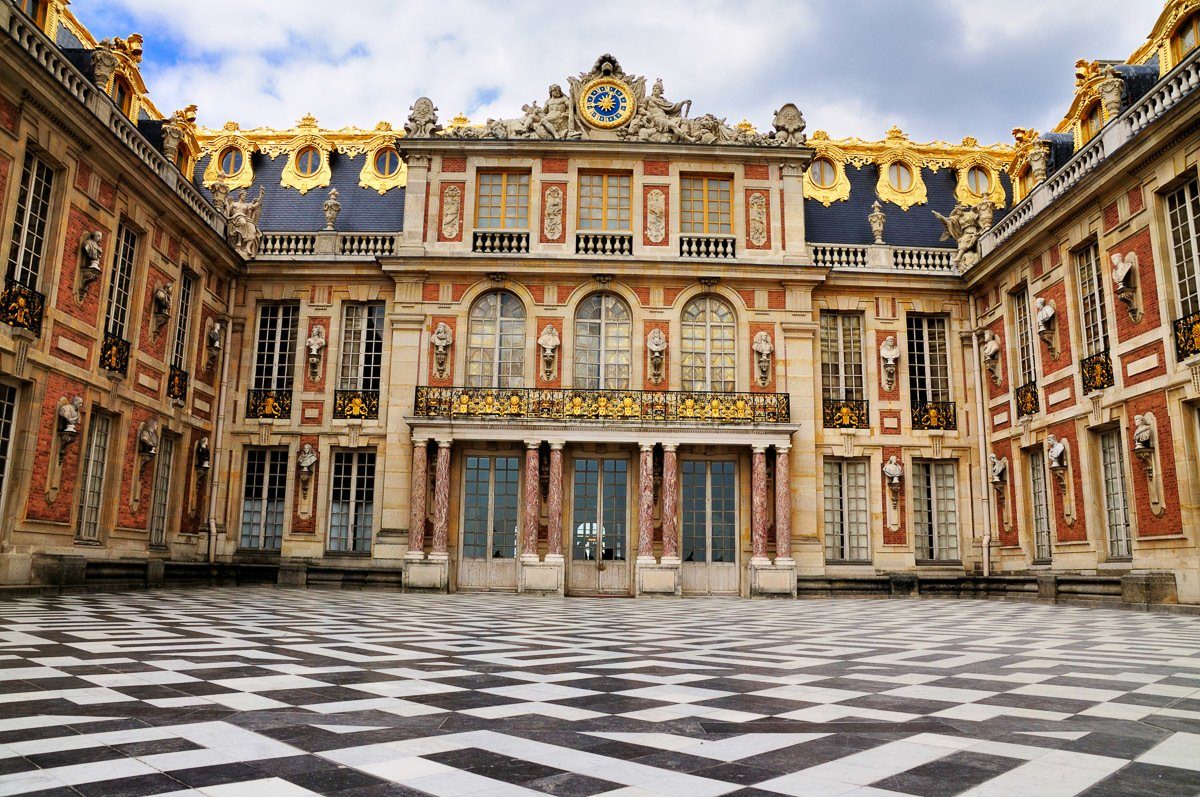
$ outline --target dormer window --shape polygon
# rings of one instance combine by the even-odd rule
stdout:
[[[827,158],[822,157],[814,160],[811,164],[809,172],[811,180],[816,187],[824,189],[832,188],[836,182],[836,169],[833,163]]]
[[[47,0],[20,0],[19,4],[22,10],[27,15],[40,27],[44,27],[46,19],[47,5]]]
[[[124,77],[118,75],[113,79],[112,98],[124,115],[131,117],[134,94],[132,87]]]
[[[1172,46],[1176,64],[1200,44],[1200,13],[1194,13],[1180,24],[1172,38]]]
[[[295,157],[296,171],[301,177],[311,177],[317,174],[321,166],[321,152],[315,147],[310,145],[302,148]]]
[[[1019,194],[1022,199],[1026,197],[1031,193],[1035,186],[1032,168],[1028,166],[1024,166],[1020,171],[1017,178]]]
[[[974,166],[969,168],[966,178],[968,190],[976,196],[985,197],[991,192],[991,176],[988,170],[980,166]]]
[[[396,149],[392,147],[384,147],[377,152],[374,157],[374,170],[379,177],[386,178],[391,178],[396,176],[400,168],[400,157]]]
[[[1101,104],[1098,100],[1090,106],[1080,118],[1081,136],[1081,142],[1085,142],[1091,140],[1100,130],[1103,126],[1103,120]]]
[[[913,186],[913,173],[911,167],[906,163],[898,161],[888,165],[888,180],[891,187],[898,192],[908,192]]]
[[[219,168],[221,176],[227,178],[235,176],[242,171],[244,164],[244,156],[240,149],[234,146],[229,146],[222,151],[219,158]]]

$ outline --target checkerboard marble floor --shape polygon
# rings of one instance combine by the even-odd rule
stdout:
[[[0,601],[0,795],[441,795],[608,795],[615,797],[742,795],[948,796],[1193,795],[1200,793],[1200,617],[979,601],[562,600],[511,595],[423,595],[244,588],[45,597]]]

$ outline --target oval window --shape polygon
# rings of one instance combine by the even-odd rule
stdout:
[[[836,179],[836,169],[833,163],[829,159],[822,157],[814,160],[810,167],[810,173],[813,184],[820,188],[830,188],[834,186]]]
[[[374,161],[374,168],[378,176],[388,178],[394,177],[399,172],[400,164],[400,158],[396,149],[391,147],[386,147],[381,149],[376,153]]]
[[[219,169],[221,174],[226,177],[231,177],[237,174],[242,170],[244,163],[244,156],[240,149],[233,146],[224,149],[221,154],[219,160]]]
[[[991,180],[989,172],[981,166],[972,166],[967,173],[967,185],[970,192],[978,196],[986,196],[991,191]]]
[[[902,192],[906,192],[912,188],[913,182],[913,176],[911,168],[905,163],[901,162],[894,162],[888,168],[888,177],[889,183],[893,189]]]
[[[310,177],[316,174],[320,168],[321,164],[321,155],[317,148],[310,145],[302,148],[296,155],[296,169],[298,174],[303,177]]]

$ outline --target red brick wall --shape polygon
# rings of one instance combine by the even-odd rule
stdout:
[[[1118,207],[1115,201],[1104,207],[1103,214],[1104,231],[1108,232],[1118,226],[1120,220]]]
[[[564,174],[568,172],[568,162],[566,158],[542,158],[541,167],[542,172],[547,174],[551,173],[560,174]]]
[[[1102,271],[1107,277],[1112,271],[1111,257],[1117,253],[1125,255],[1131,252],[1137,255],[1138,265],[1135,277],[1142,316],[1140,322],[1134,322],[1125,304],[1117,300],[1114,281],[1108,278],[1104,280],[1108,287],[1109,297],[1116,315],[1117,339],[1122,342],[1160,326],[1162,322],[1150,228],[1146,227],[1123,240],[1108,250],[1108,257],[1102,264]]]
[[[545,303],[545,285],[525,285],[535,303],[540,305]]]
[[[445,323],[452,329],[454,343],[449,349],[447,356],[445,378],[439,378],[435,377],[434,358],[434,348],[432,342],[427,342],[428,364],[428,386],[453,386],[454,375],[455,357],[459,348],[466,345],[466,341],[459,335],[456,327],[457,319],[453,316],[432,316],[427,334],[431,336],[440,323]]]
[[[330,359],[337,355],[332,344],[333,339],[330,324],[331,320],[330,316],[314,316],[309,319],[307,332],[299,343],[304,350],[301,360],[301,367],[303,371],[303,383],[305,391],[325,392],[326,387],[326,379],[330,364]],[[311,379],[311,370],[309,366],[307,345],[304,341],[311,336],[318,325],[325,328],[327,346],[322,350],[316,379]]]
[[[672,307],[683,290],[682,288],[663,287],[663,301],[665,307]]]
[[[756,298],[756,291],[753,289],[737,289],[737,292],[742,299],[747,309],[755,310]]]
[[[435,282],[425,282],[422,287],[422,299],[426,302],[437,302],[440,297],[440,284]]]
[[[108,269],[112,259],[109,253],[112,242],[111,234],[100,222],[72,204],[69,210],[57,296],[56,310],[93,326],[97,324],[101,290],[103,279],[97,279],[90,285],[82,302],[78,301],[76,293],[77,276],[82,259],[81,249],[84,233],[99,230],[105,234],[102,243],[106,256],[101,260],[102,268]]]
[[[651,302],[650,295],[651,290],[649,285],[633,285],[629,287],[637,297],[639,304],[643,307],[649,307]]]
[[[1160,391],[1126,401],[1127,424],[1126,433],[1127,453],[1132,479],[1139,538],[1178,534],[1182,532],[1178,465],[1176,460],[1172,428],[1165,394]],[[1157,466],[1161,473],[1162,497],[1165,512],[1160,516],[1153,515],[1149,500],[1149,483],[1146,471],[1141,461],[1131,453],[1133,444],[1134,416],[1151,411],[1155,417],[1157,428]]]
[[[1056,343],[1058,357],[1052,357],[1049,348],[1039,339],[1041,350],[1042,375],[1056,371],[1072,360],[1071,344],[1069,331],[1072,320],[1069,316],[1064,283],[1060,280],[1042,290],[1037,296],[1054,301],[1056,308],[1053,333]],[[1036,317],[1033,321],[1036,331]]]
[[[443,156],[441,172],[456,173],[466,172],[466,157]]]
[[[770,197],[768,191],[760,189],[746,189],[745,194],[745,245],[748,250],[768,250],[772,247]],[[765,208],[765,228],[766,236],[763,243],[756,245],[750,239],[750,208],[751,198],[757,195],[762,197]]]
[[[301,412],[300,421],[302,425],[319,425],[323,424],[323,418],[324,402],[319,400],[307,400],[301,402]],[[315,410],[313,416],[309,418],[309,410]]]
[[[307,535],[316,533],[317,519],[316,515],[317,505],[317,499],[316,492],[319,482],[322,460],[319,456],[317,461],[312,468],[312,474],[307,487],[308,493],[306,497],[298,476],[295,480],[295,494],[293,502],[293,516],[291,530],[293,534]],[[314,450],[319,452],[319,437],[314,434],[301,434],[297,450],[297,455],[305,444],[311,444]],[[303,504],[307,504],[309,508],[309,518],[300,517],[299,510]]]
[[[467,200],[465,189],[465,182],[460,181],[442,182],[439,188],[439,201],[437,217],[435,221],[438,242],[461,242],[463,238],[463,231],[465,224],[465,212]],[[453,186],[457,186],[459,190],[460,200],[459,220],[456,233],[453,237],[446,237],[443,233],[443,227],[441,223],[442,209],[445,205],[447,190]]]
[[[908,466],[905,465],[905,478],[902,482],[898,497],[897,507],[896,511],[899,519],[899,528],[894,530],[889,526],[887,520],[890,510],[891,495],[888,489],[888,479],[880,470],[879,476],[881,488],[880,493],[883,501],[884,521],[883,541],[885,545],[905,545],[907,541],[906,519],[907,489]],[[893,454],[903,464],[903,449],[895,446],[884,446],[882,453],[882,460],[885,464]]]
[[[537,317],[535,321],[535,336],[540,337],[542,330],[548,325],[552,326],[558,333],[560,341],[560,345],[555,358],[554,373],[550,379],[544,379],[540,345],[536,343],[536,337],[534,347],[536,354],[534,365],[536,369],[536,387],[541,388],[560,388],[562,383],[562,359],[563,349],[561,343],[565,338],[562,318]]]
[[[164,372],[139,362],[134,367],[134,374],[133,387],[136,392],[154,399],[159,399],[164,386],[165,378]],[[144,375],[159,386],[155,388],[142,384],[140,377]]]
[[[642,356],[645,364],[643,389],[649,391],[664,391],[670,388],[670,359],[671,349],[669,323],[665,321],[645,321],[643,331],[640,356]],[[661,383],[657,384],[652,383],[650,379],[650,370],[649,355],[644,343],[649,335],[650,331],[656,329],[661,329],[668,342],[667,350],[663,352],[663,379]],[[635,351],[635,357],[640,355]]]
[[[1043,386],[1043,410],[1049,412],[1056,412],[1062,409],[1072,406],[1076,403],[1074,374],[1073,374]],[[1050,395],[1060,391],[1066,388],[1070,393],[1069,398],[1053,404],[1050,403]]]
[[[1166,373],[1166,361],[1163,341],[1159,340],[1128,352],[1120,357],[1119,367],[1121,378],[1127,388],[1153,379]],[[1136,360],[1153,355],[1157,356],[1157,366],[1130,376],[1127,369],[1128,364]]]
[[[991,498],[994,505],[994,524],[999,544],[1003,546],[1015,546],[1019,544],[1019,530],[1018,521],[1020,516],[1016,499],[1016,482],[1015,473],[1021,470],[1022,465],[1019,455],[1014,456],[1011,441],[1007,439],[993,442],[991,451],[1000,459],[1008,458],[1009,463],[1007,478],[1007,483],[1004,487],[1002,501],[997,500],[997,492],[993,487]],[[1005,514],[1012,519],[1011,528],[1005,528]]]
[[[786,309],[786,292],[783,290],[767,290],[767,305],[769,310],[782,310]]]
[[[50,352],[57,358],[82,368],[89,368],[91,352],[95,342],[92,338],[77,332],[66,326],[58,323],[54,324],[53,347]],[[85,348],[88,352],[86,356],[81,358],[74,353],[67,351],[59,346],[59,338],[64,338]]]
[[[5,200],[7,196],[7,183],[12,164],[12,160],[0,154],[0,218],[4,218],[5,204]]]
[[[1145,207],[1144,198],[1141,185],[1136,185],[1129,189],[1127,196],[1130,217],[1142,211]]]
[[[32,464],[32,478],[26,506],[27,517],[32,520],[68,523],[72,513],[74,488],[78,475],[81,450],[86,443],[91,411],[85,404],[83,422],[76,440],[67,450],[61,466],[58,497],[53,503],[47,501],[46,488],[52,456],[57,456],[58,400],[64,397],[69,401],[75,396],[85,394],[84,385],[61,374],[52,372],[46,376],[46,389],[37,424],[37,451],[40,455],[35,457]]]
[[[1030,264],[1030,273],[1032,278],[1036,279],[1040,278],[1043,272],[1044,255],[1039,255],[1031,259]]]
[[[116,192],[116,186],[115,184],[101,178],[99,185],[99,190],[97,196],[97,201],[106,209],[110,211],[114,210],[115,206]]]
[[[769,166],[762,164],[748,164],[744,166],[744,178],[747,180],[769,180]]]
[[[11,133],[15,134],[17,130],[19,122],[19,112],[17,104],[8,99],[9,98],[0,92],[0,125]]]
[[[669,162],[665,161],[656,161],[648,160],[643,162],[643,174],[646,176],[667,176],[669,173]]]
[[[879,411],[880,425],[880,433],[884,435],[903,435],[901,423],[901,414],[899,410],[886,410],[882,409]],[[894,427],[890,428],[884,423],[885,419],[893,419],[897,422]]]
[[[771,359],[769,373],[769,382],[765,385],[760,385],[757,378],[757,354],[751,347],[749,358],[751,391],[764,393],[775,392],[775,374],[778,357],[781,355],[775,333],[775,325],[770,323],[750,323],[749,328],[748,342],[752,347],[754,339],[760,331],[765,331],[770,335],[774,349]]]

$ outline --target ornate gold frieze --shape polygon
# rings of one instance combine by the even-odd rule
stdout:
[[[834,201],[845,201],[850,197],[851,187],[845,171],[845,164],[848,158],[846,151],[833,142],[825,130],[816,130],[807,142],[815,151],[814,162],[822,158],[832,164],[834,171],[834,179],[831,185],[822,186],[817,184],[813,177],[812,165],[805,173],[804,188],[805,197],[820,202],[828,208]]]
[[[237,123],[231,121],[226,123],[220,131],[201,129],[198,134],[201,155],[212,154],[202,177],[202,183],[209,188],[217,182],[222,182],[231,190],[252,186],[254,179],[254,174],[251,159],[252,154],[258,150],[258,145],[247,135],[247,131],[242,131]],[[220,157],[230,148],[235,148],[241,153],[242,159],[241,168],[232,174],[224,175],[220,169]]]
[[[395,132],[389,122],[379,122],[374,129],[375,136],[365,141],[355,140],[342,140],[336,144],[338,151],[350,157],[365,155],[364,163],[359,175],[359,186],[375,190],[382,195],[393,188],[406,185],[407,168],[402,158],[397,157],[397,171],[393,174],[381,173],[377,167],[377,159],[383,151],[390,149],[395,150],[397,137],[404,134]]]
[[[259,144],[260,149],[271,158],[286,154],[287,161],[281,175],[280,184],[284,187],[294,188],[302,195],[314,188],[328,186],[331,179],[329,156],[333,149],[333,144],[326,139],[312,115],[305,115],[293,130],[294,136],[288,140],[267,140]],[[310,151],[316,154],[317,162],[315,169],[307,172],[302,171],[297,157]]]
[[[1194,12],[1200,11],[1200,0],[1168,0],[1144,43],[1135,50],[1128,60],[1129,64],[1143,64],[1151,60],[1154,56],[1158,54],[1159,74],[1164,75],[1178,64],[1178,54],[1172,44],[1172,40],[1181,23]]]

